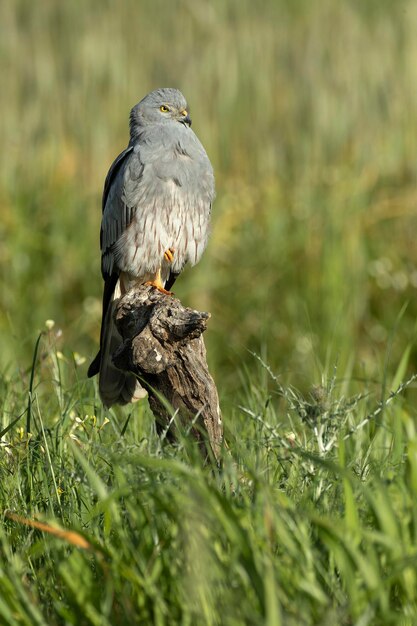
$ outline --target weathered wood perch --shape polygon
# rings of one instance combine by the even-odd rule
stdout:
[[[206,443],[207,439],[216,460],[219,460],[223,437],[223,427],[216,386],[209,372],[206,360],[206,351],[202,334],[206,330],[209,313],[196,311],[182,306],[178,299],[160,292],[149,286],[144,285],[128,293],[120,299],[115,311],[115,322],[124,342],[113,355],[113,363],[121,370],[133,372],[148,391],[150,407],[156,418],[157,426],[160,431],[167,427],[172,416],[169,407],[173,408],[177,412],[182,424],[192,424],[191,432],[201,447],[203,454],[207,454]]]

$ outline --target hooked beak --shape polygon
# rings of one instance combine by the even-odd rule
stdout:
[[[186,110],[182,110],[181,112],[180,110],[180,116],[179,121],[183,124],[189,126],[187,127],[191,127],[192,121],[187,111]]]

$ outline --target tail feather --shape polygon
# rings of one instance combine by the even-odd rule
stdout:
[[[99,372],[99,391],[102,402],[105,406],[110,407],[114,404],[125,404],[137,401],[147,396],[147,392],[140,384],[134,374],[124,372],[116,368],[112,361],[112,356],[123,340],[114,322],[114,311],[120,297],[120,283],[118,280],[110,297],[108,293],[106,295],[106,310],[104,310],[104,300],[103,303],[103,315],[100,342],[100,350],[88,369],[89,378]]]
[[[99,380],[99,391],[103,404],[108,407],[114,404],[126,404],[140,399],[146,397],[147,393],[137,380],[133,374],[126,373],[118,369],[113,365],[111,356],[122,342],[122,338],[117,329],[113,320],[113,315],[118,299],[117,297],[110,305],[104,322],[105,326],[103,334],[103,342],[101,350],[101,354]]]

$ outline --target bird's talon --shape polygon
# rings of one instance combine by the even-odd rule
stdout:
[[[145,285],[154,287],[156,289],[163,294],[172,296],[173,294],[174,293],[165,289],[160,281],[154,281],[146,281]]]
[[[168,248],[164,253],[164,257],[167,262],[172,263],[174,256],[174,252],[175,252],[174,248]]]

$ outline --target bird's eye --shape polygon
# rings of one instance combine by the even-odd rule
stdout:
[[[160,107],[160,111],[164,113],[165,113],[169,112],[169,108],[165,105],[161,105]]]

